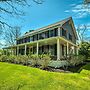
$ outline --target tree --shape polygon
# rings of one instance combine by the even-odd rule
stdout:
[[[89,11],[90,11],[90,0],[82,0],[84,1],[83,6],[83,7]]]
[[[7,44],[14,44],[15,42],[15,41],[12,37],[12,40],[10,37],[13,35],[10,33],[14,32],[11,30],[13,30],[13,26],[9,24],[9,20],[7,20],[7,17],[11,16],[9,17],[13,16],[11,17],[20,16],[20,17],[26,14],[25,13],[23,10],[23,8],[28,6],[29,8],[30,4],[31,1],[37,4],[42,4],[43,2],[43,0],[0,0],[0,37],[3,33],[4,30],[5,32],[5,29],[9,28],[8,32],[6,31],[5,34],[6,32],[5,37],[6,35],[5,39],[6,38],[5,40],[9,43]],[[2,45],[2,43],[0,43],[1,47]],[[10,40],[8,39],[10,38]]]
[[[81,42],[80,46],[79,53],[80,54],[84,56],[86,56],[86,60],[89,56],[90,58],[90,42]]]
[[[23,9],[21,9],[21,7],[30,6],[29,3],[32,1],[26,0],[0,0],[0,28],[3,28],[4,26],[4,29],[6,25],[7,26],[11,28],[11,24],[10,26],[6,20],[5,15],[13,15],[11,16],[17,15],[21,16],[25,14],[23,11]],[[42,4],[43,0],[31,0],[34,2],[38,4]],[[0,30],[1,30],[2,29],[0,29]]]
[[[16,26],[15,27],[10,29],[6,31],[5,30],[4,39],[7,46],[10,45],[15,45],[16,43],[16,39],[20,37],[21,35],[21,31],[20,27]]]
[[[84,4],[90,4],[90,0],[84,0]]]
[[[83,42],[85,40],[86,36],[87,26],[85,25],[78,25],[77,30],[78,37],[80,42]]]

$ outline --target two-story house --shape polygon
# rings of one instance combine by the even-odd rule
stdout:
[[[11,49],[12,53],[13,54],[17,55],[21,54],[22,55],[26,55],[30,53],[37,54],[37,55],[45,53],[52,53],[50,54],[58,60],[62,59],[64,55],[65,56],[66,56],[70,54],[70,53],[77,54],[78,54],[78,46],[76,45],[77,35],[74,25],[72,18],[73,17],[69,17],[69,18],[63,20],[47,26],[41,28],[36,30],[32,30],[24,34],[22,37],[18,38],[17,39],[17,44],[14,46],[8,47],[8,49]]]

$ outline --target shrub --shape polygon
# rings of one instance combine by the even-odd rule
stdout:
[[[9,56],[8,57],[8,62],[15,63],[16,59],[16,56],[15,55],[11,55]]]
[[[80,55],[84,55],[86,58],[87,59],[90,55],[90,43],[86,42],[82,42],[80,45],[79,53]]]
[[[57,68],[64,67],[62,68],[68,67],[68,62],[64,60],[63,61],[57,60],[55,61],[50,61],[50,62],[49,66],[52,67]]]
[[[16,59],[16,63],[23,64],[24,65],[28,65],[28,59],[29,59],[27,55],[18,55]]]
[[[90,63],[87,63],[87,64],[81,67],[78,71],[79,72],[80,72],[84,69],[85,70],[90,70]]]
[[[22,64],[24,65],[28,65],[29,57],[27,55],[23,55],[22,58]]]
[[[37,66],[39,65],[38,61],[40,60],[39,56],[36,54],[32,54],[31,57],[31,62],[32,66],[38,67]]]
[[[0,61],[4,62],[8,60],[8,57],[5,55],[1,55],[0,57]]]
[[[46,54],[43,54],[41,57],[41,67],[42,69],[46,69],[48,66],[50,62],[50,59],[51,61],[50,55]]]
[[[68,61],[70,65],[74,66],[84,62],[85,58],[85,56],[81,55],[70,55],[68,59],[67,57],[67,61]]]

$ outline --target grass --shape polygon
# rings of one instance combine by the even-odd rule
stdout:
[[[61,73],[51,72],[45,71],[35,68],[29,67],[18,65],[11,64],[0,62],[0,90],[90,90],[90,71],[88,70],[83,70],[79,73]]]

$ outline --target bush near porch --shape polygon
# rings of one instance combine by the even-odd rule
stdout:
[[[37,56],[37,54],[34,54],[30,55],[26,56],[28,55],[17,55],[19,56],[11,55],[9,56],[5,55],[1,55],[0,58],[1,63],[2,62],[6,62],[18,64],[27,65],[25,66],[29,65],[34,67],[38,67],[38,66],[43,69],[46,69],[48,66],[51,59],[49,55],[48,54],[44,54]]]
[[[26,55],[17,55],[19,56],[11,55],[10,56],[2,55],[0,57],[0,61],[3,62],[7,62],[11,63],[20,64],[28,66],[29,64],[29,66],[38,67],[43,69],[47,69],[48,67],[49,65],[49,67],[60,68],[61,67],[65,69],[66,68],[69,66],[75,66],[79,64],[79,63],[83,63],[84,59],[85,61],[84,56],[80,55],[79,56],[73,55],[72,55],[68,58],[65,59],[67,60],[61,60],[63,61],[57,60],[55,61],[51,60],[50,55],[46,54],[44,54],[37,56],[37,54],[33,54],[29,55],[28,56]]]

